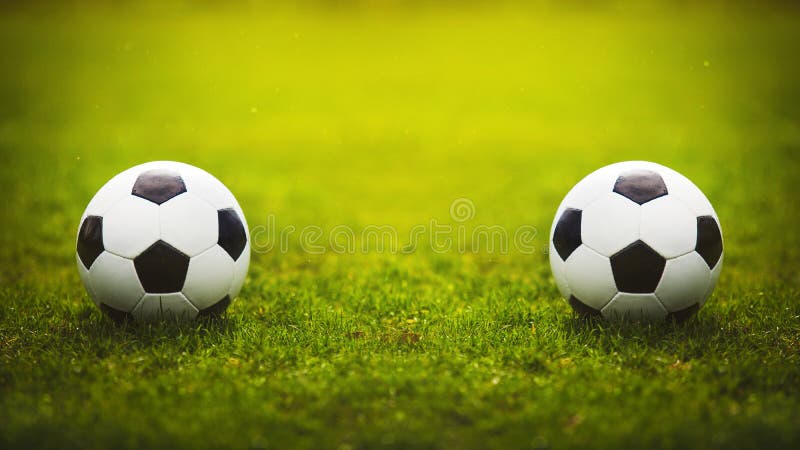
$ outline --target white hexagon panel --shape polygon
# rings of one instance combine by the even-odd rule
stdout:
[[[128,195],[115,203],[103,216],[103,242],[105,250],[126,258],[133,259],[146,249],[160,239],[159,221],[159,209],[157,205],[138,197]]]
[[[160,320],[179,321],[190,320],[198,317],[198,310],[185,296],[180,293],[171,293],[169,294],[146,294],[133,310],[130,316],[139,321],[156,321]]]
[[[192,193],[188,193],[170,200],[160,206],[160,218],[161,238],[180,251],[191,257],[199,254],[215,245],[219,238],[218,229],[217,211],[205,201]]]
[[[642,211],[640,233],[643,241],[665,258],[672,258],[689,253],[694,250],[697,240],[697,220],[695,215],[678,199],[669,195],[653,200],[641,206]]]
[[[678,312],[695,305],[700,306],[704,300],[709,283],[711,272],[703,259],[695,251],[666,261],[665,269],[655,293],[659,299],[669,312]]]
[[[99,302],[103,305],[121,313],[126,313],[132,310],[145,293],[140,283],[132,261],[108,252],[103,252],[93,263],[89,271],[89,277],[91,289],[95,294]]]
[[[134,183],[140,172],[134,167],[116,175],[111,179],[96,193],[87,206],[81,219],[89,215],[102,216],[115,203],[121,199],[130,195]]]
[[[686,177],[674,170],[663,166],[659,166],[660,172],[665,181],[670,196],[679,200],[692,212],[694,216],[703,216],[707,215],[717,217],[716,213],[710,202],[699,188]]]
[[[640,207],[635,203],[616,193],[607,193],[596,200],[583,211],[581,229],[581,239],[583,243],[604,256],[609,257],[636,241],[639,237],[640,215]]]
[[[161,313],[161,296],[158,294],[145,294],[143,297],[131,312],[131,316],[137,320],[142,321],[154,321],[162,318]]]
[[[199,313],[198,309],[181,293],[161,294],[161,315],[163,319],[172,320],[187,320],[196,318]]]
[[[181,171],[188,190],[197,196],[209,203],[213,208],[218,209],[233,208],[241,213],[238,203],[235,198],[225,186],[217,179],[208,173],[198,168],[191,166],[187,166]]]
[[[638,321],[656,321],[663,320],[667,317],[668,312],[654,294],[640,294],[624,293],[620,292],[601,310],[602,315],[607,319]]]
[[[234,263],[229,254],[217,245],[204,252],[191,258],[188,269],[187,277],[182,291],[191,302],[199,309],[204,309],[211,306],[227,296],[234,278]]]
[[[609,259],[582,244],[569,257],[566,262],[566,277],[571,293],[571,297],[587,306],[599,311],[617,292]]]

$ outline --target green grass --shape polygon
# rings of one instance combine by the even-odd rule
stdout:
[[[797,196],[800,173],[800,14],[796,11],[597,7],[583,11],[551,9],[298,10],[286,11],[188,9],[0,11],[0,190],[3,202],[0,241],[0,448],[204,448],[409,448],[789,448],[800,443],[800,238]],[[237,196],[253,228],[274,214],[279,226],[392,225],[403,233],[434,218],[447,224],[449,203],[462,196],[475,202],[478,216],[469,224],[536,225],[543,248],[556,205],[571,186],[592,169],[618,160],[649,159],[671,166],[696,181],[717,208],[726,240],[725,266],[716,292],[699,314],[684,325],[633,326],[578,320],[557,293],[545,254],[436,253],[422,246],[413,254],[308,255],[292,239],[289,251],[254,254],[246,287],[223,319],[208,323],[117,326],[99,312],[86,296],[74,265],[74,238],[82,210],[104,181],[129,166],[152,159],[178,159],[214,172]]]

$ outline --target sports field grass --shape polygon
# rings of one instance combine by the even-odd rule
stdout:
[[[0,448],[378,448],[788,448],[800,444],[800,231],[797,199],[800,153],[800,10],[784,9],[593,7],[587,10],[510,7],[270,10],[193,8],[0,10],[0,189],[2,196],[0,247]],[[86,296],[75,267],[74,240],[81,212],[97,189],[115,173],[154,158],[180,160],[205,168],[223,181],[239,199],[252,229],[274,217],[277,227],[394,226],[403,238],[416,224],[452,223],[448,209],[456,198],[470,199],[477,213],[467,225],[536,226],[538,252],[437,252],[422,244],[412,253],[308,254],[293,237],[287,250],[253,254],[248,282],[224,318],[204,324],[117,325],[103,315]],[[584,175],[605,164],[627,159],[651,159],[684,173],[706,193],[720,216],[725,239],[725,266],[715,293],[698,315],[682,325],[617,325],[577,319],[557,293],[544,250],[553,213],[564,194]]]

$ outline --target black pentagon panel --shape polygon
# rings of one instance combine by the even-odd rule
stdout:
[[[104,250],[102,234],[102,217],[96,216],[87,216],[82,223],[78,234],[78,238],[76,248],[79,257],[86,268],[89,269],[95,260]]]
[[[721,232],[716,220],[710,216],[701,216],[697,218],[697,241],[695,251],[703,258],[710,268],[714,268],[718,262],[723,252],[723,246]]]
[[[601,316],[601,311],[587,305],[572,295],[568,301],[571,307],[580,315],[584,317]]]
[[[700,306],[697,302],[688,307],[674,312],[670,312],[667,317],[667,320],[672,320],[678,323],[682,323],[689,319],[692,316],[699,310]]]
[[[111,318],[114,322],[121,323],[129,321],[133,318],[131,313],[122,311],[114,308],[102,302],[100,305],[101,312],[102,311]]]
[[[230,209],[223,209],[218,211],[218,220],[219,230],[218,245],[224,249],[231,257],[235,262],[239,257],[243,251],[247,242],[247,238],[246,231],[243,224],[235,210]]]
[[[582,211],[574,208],[567,208],[562,214],[556,225],[553,236],[553,243],[555,248],[562,260],[566,260],[571,254],[576,249],[582,244],[581,233],[581,227]]]
[[[226,295],[226,296],[216,303],[210,306],[199,311],[198,317],[203,317],[210,318],[217,317],[223,313],[228,307],[231,303],[230,297]]]
[[[159,205],[187,191],[184,181],[178,173],[174,171],[159,169],[154,169],[146,171],[139,175],[132,189],[132,194],[150,201]]]
[[[622,173],[615,182],[613,191],[635,202],[640,205],[657,198],[668,194],[667,188],[662,177],[658,173],[647,170],[633,170]]]
[[[146,293],[171,293],[181,291],[186,277],[190,258],[186,255],[160,239],[134,259],[134,265],[139,279]]]
[[[667,261],[659,254],[642,241],[638,240],[617,253],[610,258],[614,280],[619,291],[629,293],[653,293],[661,278]]]

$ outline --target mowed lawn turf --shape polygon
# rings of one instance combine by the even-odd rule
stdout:
[[[800,340],[798,190],[800,167],[800,12],[790,9],[586,9],[349,9],[249,10],[160,7],[114,10],[100,6],[87,10],[1,10],[0,21],[0,199],[0,448],[121,448],[409,448],[789,448],[800,443]],[[265,251],[261,234],[243,291],[221,320],[186,324],[116,325],[90,302],[75,269],[74,240],[82,210],[102,183],[129,166],[155,159],[179,160],[205,168],[224,182],[238,198],[251,226],[295,227],[285,250]],[[581,177],[604,164],[631,159],[654,160],[684,173],[706,193],[721,219],[725,241],[725,265],[716,291],[699,314],[684,324],[624,325],[578,319],[557,292],[546,255],[547,235],[558,202]],[[367,252],[309,254],[300,247],[297,233],[305,227],[392,225],[405,244],[414,225],[451,224],[450,204],[461,197],[475,204],[475,216],[464,226],[497,225],[511,232],[524,224],[537,227],[536,252],[435,251],[423,242],[413,253]]]

